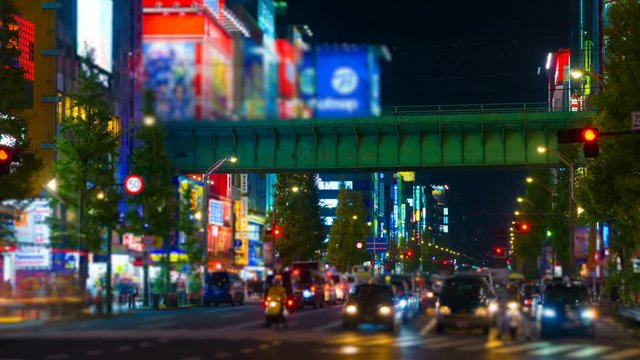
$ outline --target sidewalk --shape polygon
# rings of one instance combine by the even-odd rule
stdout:
[[[604,322],[617,328],[631,336],[640,339],[640,307],[632,307],[622,306],[618,308],[609,305],[600,307],[601,319]]]

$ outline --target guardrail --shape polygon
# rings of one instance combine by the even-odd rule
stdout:
[[[484,104],[465,104],[443,105],[398,106],[390,106],[383,109],[382,116],[405,116],[428,115],[450,115],[473,114],[491,114],[514,113],[537,113],[550,112],[550,107],[549,103],[543,102],[537,103],[506,103]],[[591,111],[596,110],[595,108],[588,108],[584,111]]]

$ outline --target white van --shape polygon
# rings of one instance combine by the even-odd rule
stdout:
[[[355,276],[358,284],[367,283],[372,279],[372,272],[371,267],[364,265],[356,265],[352,267],[352,272]]]

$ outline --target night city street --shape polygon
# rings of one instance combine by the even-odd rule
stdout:
[[[377,360],[640,360],[640,0],[0,0],[0,360],[210,360],[214,359],[281,360],[344,359]]]
[[[265,329],[261,317],[261,308],[256,304],[240,307],[197,308],[171,311],[144,311],[111,319],[76,321],[11,332],[0,332],[1,359],[151,359],[197,360],[230,358],[255,359],[301,358],[306,359],[346,358],[351,359],[414,359],[418,358],[451,359],[599,359],[613,360],[636,359],[640,356],[638,344],[616,326],[598,322],[596,339],[592,341],[576,338],[566,338],[541,341],[535,338],[499,341],[494,329],[487,338],[479,332],[453,331],[440,335],[434,334],[432,322],[425,316],[421,316],[403,326],[397,336],[375,328],[361,328],[359,332],[341,330],[341,306],[320,310],[307,310],[292,314],[287,328]]]

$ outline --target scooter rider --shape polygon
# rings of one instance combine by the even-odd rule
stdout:
[[[282,305],[280,308],[280,315],[283,321],[286,322],[286,318],[283,316],[284,308],[285,308],[287,292],[283,285],[282,276],[277,274],[274,278],[273,285],[269,288],[268,292],[267,297],[271,299],[279,299]]]
[[[498,338],[502,338],[502,334],[511,333],[511,337],[515,337],[522,324],[519,306],[520,302],[520,296],[518,288],[515,284],[509,284],[507,287],[507,296],[504,310],[502,318],[500,322]]]

